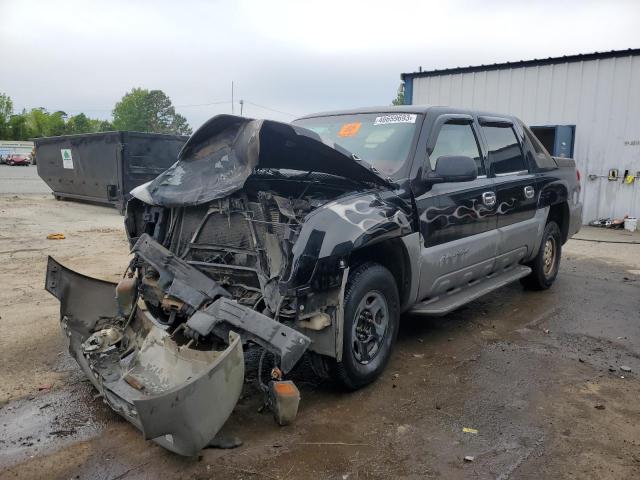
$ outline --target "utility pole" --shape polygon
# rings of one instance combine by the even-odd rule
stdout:
[[[234,114],[234,83],[232,80],[231,85],[231,108],[232,112],[230,113]]]
[[[243,105],[244,101],[241,99],[239,100],[240,108],[240,116],[244,115],[243,114]]]

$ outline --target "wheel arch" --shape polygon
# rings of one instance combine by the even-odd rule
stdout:
[[[547,222],[554,221],[558,224],[562,235],[562,241],[563,245],[567,241],[570,221],[569,198],[569,191],[567,182],[563,180],[556,180],[544,186],[541,191],[539,207],[549,207],[549,212],[547,218]]]
[[[569,209],[568,202],[564,201],[550,206],[549,215],[548,213],[547,222],[554,221],[558,226],[560,228],[562,244],[566,243],[568,239],[568,235],[570,219],[570,213]]]
[[[383,266],[389,270],[395,279],[400,301],[400,310],[403,311],[411,301],[412,281],[412,275],[416,273],[412,269],[411,256],[402,238],[393,238],[372,244],[363,246],[352,251],[350,257],[350,264],[351,268],[369,261],[377,263]]]

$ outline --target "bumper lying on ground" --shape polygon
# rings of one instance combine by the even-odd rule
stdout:
[[[190,344],[179,344],[169,333],[167,326],[157,322],[141,301],[128,317],[123,317],[116,301],[116,284],[84,276],[68,269],[49,257],[46,280],[46,289],[61,301],[61,324],[69,345],[69,351],[109,405],[117,412],[141,430],[145,437],[178,454],[190,456],[195,455],[210,442],[229,417],[241,393],[244,380],[244,363],[241,334],[239,329],[227,329],[228,342],[220,342],[221,347],[216,349],[202,349],[190,348]],[[265,316],[267,323],[274,321]],[[251,331],[252,325],[245,325]]]

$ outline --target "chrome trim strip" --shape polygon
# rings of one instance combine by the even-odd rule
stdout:
[[[495,174],[495,177],[501,177],[513,175],[520,175],[524,174],[529,173],[528,170],[522,170],[520,171],[510,172]]]

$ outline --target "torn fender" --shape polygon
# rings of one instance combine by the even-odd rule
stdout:
[[[145,437],[178,454],[189,456],[196,455],[213,438],[229,417],[241,393],[244,379],[244,361],[240,336],[229,330],[228,346],[220,351],[201,351],[178,346],[161,325],[157,324],[148,312],[138,308],[134,317],[128,325],[123,317],[118,317],[115,296],[115,284],[84,276],[67,269],[49,256],[45,289],[59,299],[61,324],[67,338],[70,352],[85,373],[112,408],[142,431]],[[118,335],[100,337],[100,332],[117,331]]]

